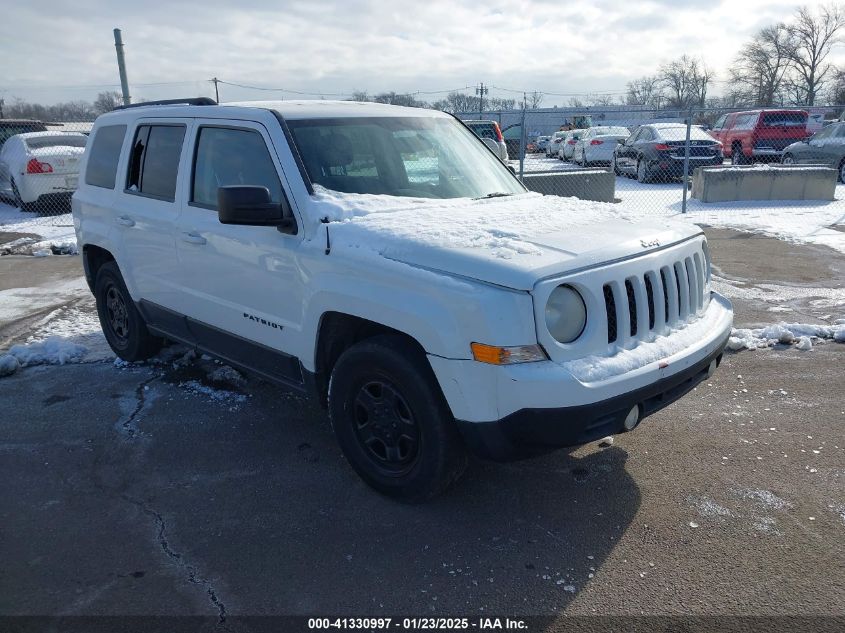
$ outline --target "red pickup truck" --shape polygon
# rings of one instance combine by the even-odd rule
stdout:
[[[754,110],[723,115],[715,124],[709,133],[722,143],[722,152],[725,157],[730,156],[733,164],[745,164],[759,160],[779,161],[785,147],[807,137],[807,129],[808,112],[800,110]]]

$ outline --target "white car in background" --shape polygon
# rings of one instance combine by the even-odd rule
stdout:
[[[560,144],[568,132],[563,131],[557,131],[552,134],[545,150],[545,154],[547,158],[557,157]]]
[[[587,129],[578,141],[574,147],[572,161],[586,167],[597,162],[610,163],[613,157],[614,151],[619,141],[624,141],[631,133],[625,126],[595,126]]]
[[[0,149],[0,194],[12,201],[20,210],[30,210],[44,196],[69,198],[77,188],[80,161],[86,145],[87,135],[75,132],[44,131],[18,134],[9,138]]]
[[[576,129],[568,132],[559,146],[558,157],[564,161],[568,161],[572,160],[575,146],[586,130],[584,129]]]

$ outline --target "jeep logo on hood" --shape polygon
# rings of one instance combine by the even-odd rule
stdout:
[[[660,247],[660,241],[656,239],[649,241],[644,240],[640,240],[641,246],[644,248]]]

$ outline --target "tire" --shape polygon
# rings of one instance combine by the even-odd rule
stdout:
[[[13,196],[13,201],[15,205],[20,211],[24,212],[24,211],[28,212],[33,210],[33,205],[30,203],[25,203],[22,199],[14,178],[11,178],[11,185]]]
[[[108,344],[118,357],[129,362],[145,360],[156,354],[164,344],[163,339],[153,336],[149,331],[141,315],[133,302],[115,262],[111,261],[102,265],[97,273],[94,292],[99,320]]]
[[[736,165],[743,165],[748,162],[746,158],[742,152],[741,146],[738,145],[733,147],[731,157],[731,164]]]
[[[781,160],[782,164],[790,165],[794,165],[795,163],[794,157],[790,154],[789,155],[788,153],[783,156]]]
[[[332,426],[341,449],[350,465],[367,484],[382,494],[404,502],[419,503],[442,493],[462,475],[467,462],[464,445],[435,377],[424,355],[409,340],[397,335],[382,335],[355,344],[343,353],[332,370],[329,386],[328,407]]]
[[[651,176],[648,171],[645,163],[642,159],[637,161],[637,169],[636,178],[639,183],[647,183],[651,181]]]

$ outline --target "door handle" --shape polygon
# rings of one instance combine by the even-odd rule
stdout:
[[[181,238],[182,241],[188,243],[198,245],[203,245],[207,243],[207,240],[199,234],[192,232],[183,232]]]
[[[120,225],[128,227],[132,227],[135,225],[135,221],[130,217],[126,215],[116,217],[116,223]]]

